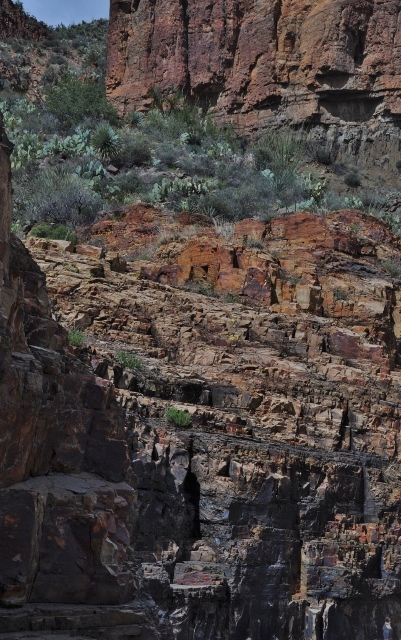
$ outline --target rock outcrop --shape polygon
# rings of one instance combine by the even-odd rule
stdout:
[[[0,40],[7,38],[22,38],[28,40],[41,40],[45,39],[48,33],[48,28],[43,22],[39,22],[33,17],[29,15],[23,10],[22,3],[15,3],[11,0],[0,0]]]
[[[124,612],[117,608],[141,595],[142,574],[129,554],[131,505],[134,499],[134,490],[127,482],[129,465],[128,448],[124,435],[124,417],[110,383],[95,376],[74,355],[68,343],[67,331],[52,319],[44,275],[21,242],[10,234],[12,209],[9,153],[11,148],[0,123],[0,486],[0,607],[25,606],[23,616],[0,616],[0,632],[36,629],[30,622],[37,615],[31,604],[114,605],[117,609],[114,614],[109,606],[108,615],[124,619]],[[149,638],[159,637],[152,621],[151,608],[145,604],[136,620],[137,631],[148,615],[146,626]],[[98,620],[92,607],[92,619],[82,626],[88,631],[101,625],[101,608]],[[59,613],[59,625],[67,624]]]
[[[150,88],[157,86],[166,91],[173,87],[179,89],[201,104],[213,107],[214,114],[221,123],[231,122],[247,134],[286,122],[301,125],[313,125],[312,138],[330,149],[334,158],[369,165],[388,155],[393,165],[399,156],[401,81],[399,68],[400,8],[397,2],[373,0],[314,0],[310,2],[288,0],[257,2],[245,0],[188,1],[174,0],[139,0],[135,2],[111,0],[107,93],[123,113],[133,108],[144,109],[151,104]]]
[[[182,640],[289,640],[370,640],[379,638],[386,615],[391,618],[395,638],[401,636],[400,542],[401,538],[400,409],[401,243],[382,222],[356,211],[339,211],[325,218],[301,212],[266,223],[243,221],[223,237],[198,217],[196,227],[175,221],[170,240],[162,243],[151,258],[126,263],[115,251],[143,246],[171,225],[167,213],[139,204],[97,224],[86,240],[102,239],[104,248],[82,247],[71,253],[49,240],[29,239],[28,245],[46,277],[56,316],[68,325],[82,328],[88,339],[79,357],[106,381],[112,382],[126,414],[126,437],[131,463],[130,485],[133,491],[130,538],[131,556],[141,563],[148,590],[163,612],[172,637]],[[170,406],[188,412],[192,425],[177,427],[164,417]],[[139,359],[140,368],[123,366],[117,351],[133,352]]]

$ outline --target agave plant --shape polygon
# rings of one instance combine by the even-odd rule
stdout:
[[[109,124],[102,124],[95,132],[92,137],[92,144],[93,148],[102,161],[109,161],[115,159],[119,152],[121,147],[120,134],[114,130]]]

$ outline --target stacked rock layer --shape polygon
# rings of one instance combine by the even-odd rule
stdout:
[[[140,246],[172,223],[164,212],[141,205],[125,209],[89,230],[93,240],[101,237],[106,248],[30,239],[28,245],[45,275],[57,318],[86,332],[88,346],[76,351],[98,376],[114,386],[125,415],[125,435],[131,467],[126,477],[132,495],[114,486],[118,505],[122,497],[128,556],[141,568],[145,588],[158,605],[167,638],[216,640],[287,639],[369,640],[379,637],[386,617],[390,616],[395,634],[401,635],[400,544],[400,397],[401,281],[390,275],[401,260],[401,243],[384,224],[356,211],[338,211],[325,219],[302,212],[267,223],[242,221],[229,240],[198,219],[196,227],[173,221],[182,231],[160,246],[151,261],[125,262],[115,249]],[[35,600],[63,602],[51,581],[45,596],[40,578],[33,590]],[[185,411],[192,417],[190,426],[175,426],[164,417],[170,407]],[[140,368],[123,366],[117,352],[133,352],[139,358]],[[29,490],[46,481],[29,479]],[[42,550],[50,563],[53,550]]]

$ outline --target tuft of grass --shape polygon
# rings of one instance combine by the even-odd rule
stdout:
[[[174,407],[170,407],[170,408],[166,410],[165,415],[168,421],[178,427],[186,427],[190,426],[192,421],[191,417],[188,413],[183,410],[178,409]]]
[[[264,250],[265,248],[263,241],[253,237],[247,239],[247,246],[250,248],[261,249],[259,250]]]
[[[334,292],[334,296],[335,300],[342,301],[348,300],[347,299],[347,292],[343,290],[339,289],[335,289]]]
[[[134,354],[130,352],[124,351],[119,351],[115,353],[115,358],[119,364],[124,367],[132,369],[137,370],[142,368],[142,364],[139,358]]]
[[[69,341],[71,345],[72,346],[77,347],[81,347],[83,344],[85,339],[85,335],[81,330],[74,328],[69,331]]]
[[[382,267],[393,277],[396,278],[401,276],[401,260],[396,258],[394,258],[382,263]]]

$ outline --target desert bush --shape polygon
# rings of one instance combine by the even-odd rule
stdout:
[[[261,249],[259,250],[264,250],[265,248],[263,241],[257,238],[252,237],[247,239],[247,246],[250,248]]]
[[[216,175],[216,163],[211,156],[204,153],[197,153],[193,152],[189,153],[183,151],[176,161],[176,166],[192,176],[203,176],[210,177]]]
[[[52,65],[67,65],[68,63],[66,59],[62,56],[58,54],[52,54],[49,58],[47,62],[47,66]]]
[[[125,118],[128,125],[133,128],[137,128],[141,127],[144,123],[145,121],[145,117],[142,113],[135,110],[132,110]]]
[[[277,191],[284,189],[289,183],[293,181],[293,177],[298,171],[305,156],[305,144],[301,133],[295,131],[289,128],[282,128],[282,129],[271,131],[263,137],[253,149],[256,167],[260,170],[268,169],[272,172]]]
[[[332,161],[331,156],[331,150],[321,144],[317,143],[312,145],[311,154],[312,156],[318,163],[326,165],[330,165]]]
[[[348,186],[354,188],[359,187],[361,184],[361,179],[359,175],[356,172],[352,171],[353,172],[348,172],[344,177],[344,183]]]
[[[101,197],[92,190],[86,181],[75,174],[67,174],[57,170],[47,169],[35,180],[31,187],[26,208],[26,217],[49,223],[68,226],[72,228],[93,222],[102,205]]]
[[[144,184],[135,171],[130,171],[129,173],[123,174],[118,175],[115,179],[115,184],[118,185],[122,193],[123,194],[136,193],[143,190]]]
[[[153,155],[153,164],[158,166],[160,165],[164,167],[172,167],[176,166],[176,164],[182,152],[181,148],[176,146],[172,143],[163,143],[155,148]]]
[[[217,235],[227,240],[231,240],[234,236],[235,232],[235,224],[233,223],[224,221],[219,219],[212,216],[213,222],[215,229]]]
[[[143,129],[160,141],[171,140],[176,140],[184,136],[183,142],[189,144],[199,144],[206,134],[205,127],[202,117],[197,108],[182,101],[178,106],[174,106],[170,111],[164,112],[159,109],[153,109],[148,112]]]
[[[256,217],[266,215],[273,201],[275,193],[273,185],[258,172],[248,172],[243,171],[243,178],[239,184],[232,179],[227,186],[221,186],[200,197],[199,202],[199,209],[206,214],[208,210],[214,211],[214,216],[220,217],[226,220],[231,221],[240,220],[249,217]]]
[[[178,409],[174,407],[170,407],[170,408],[166,410],[165,415],[168,421],[178,427],[186,427],[190,426],[192,421],[191,417],[186,411]]]
[[[67,129],[78,125],[86,118],[102,118],[113,125],[118,125],[118,115],[116,109],[107,101],[102,87],[94,81],[82,81],[72,76],[67,76],[60,81],[55,87],[46,87],[46,107],[48,111],[58,119],[63,127]]]
[[[140,360],[134,353],[126,351],[119,351],[115,353],[115,359],[121,366],[135,370],[142,369],[142,364]]]
[[[129,131],[124,131],[121,136],[121,143],[119,151],[117,155],[114,159],[114,163],[119,167],[127,167],[140,166],[148,164],[152,161],[152,155],[149,140],[147,137],[141,134],[136,134]]]

